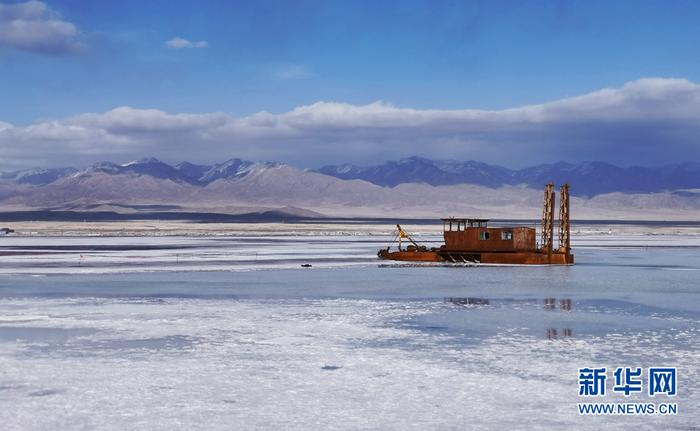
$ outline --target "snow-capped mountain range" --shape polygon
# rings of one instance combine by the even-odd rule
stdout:
[[[328,165],[312,171],[346,180],[359,179],[384,187],[392,187],[407,183],[423,183],[435,186],[466,184],[496,187],[521,184],[538,188],[550,181],[557,183],[569,182],[576,185],[573,194],[587,196],[616,192],[646,193],[700,188],[700,162],[690,162],[656,168],[640,167],[623,168],[602,162],[585,162],[574,164],[563,162],[539,165],[516,170],[474,161],[434,160],[418,157],[411,157],[394,161],[388,161],[378,165],[364,167],[350,164]],[[283,164],[268,162],[260,163],[234,158],[219,164],[201,165],[183,162],[173,166],[151,157],[122,164],[101,162],[80,171],[72,167],[44,169],[40,168],[0,173],[0,180],[41,186],[49,184],[63,177],[91,172],[102,172],[110,174],[139,174],[197,185],[206,185],[220,179],[242,178],[255,168],[272,168]]]
[[[477,162],[439,161],[413,157],[369,167],[346,165],[327,166],[316,170],[302,170],[286,164],[232,159],[216,165],[200,165],[184,162],[172,166],[152,157],[122,164],[102,162],[81,170],[72,168],[27,170],[0,174],[0,212],[34,209],[88,211],[137,211],[159,205],[178,210],[232,213],[280,209],[297,214],[357,217],[423,217],[462,216],[528,218],[539,218],[542,186],[547,182],[570,183],[574,194],[572,213],[578,218],[630,218],[692,220],[700,218],[700,163],[691,163],[655,168],[622,168],[599,162],[548,164],[517,170]]]
[[[316,171],[343,179],[361,179],[378,185],[391,187],[405,183],[425,183],[436,186],[442,185],[471,184],[492,187],[523,184],[537,188],[551,180],[557,184],[568,182],[575,186],[573,194],[581,196],[591,196],[614,192],[641,193],[700,188],[700,162],[690,162],[656,168],[635,167],[623,168],[601,162],[585,162],[574,164],[563,162],[541,165],[515,170],[474,161],[439,161],[416,157],[412,157],[395,161],[388,161],[379,165],[364,167],[346,164],[325,166]]]
[[[150,157],[119,165],[109,162],[98,163],[80,172],[72,168],[65,168],[65,176],[73,174],[80,174],[84,172],[102,172],[110,174],[135,174],[146,175],[156,178],[180,181],[195,185],[206,185],[219,179],[226,179],[239,178],[246,175],[255,167],[269,167],[277,165],[273,163],[259,163],[238,159],[232,159],[216,165],[198,165],[187,162],[183,162],[172,166],[152,157]]]

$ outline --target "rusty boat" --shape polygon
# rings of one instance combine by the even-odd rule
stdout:
[[[565,184],[560,189],[559,224],[559,237],[558,248],[554,247],[554,228],[555,198],[554,185],[550,183],[545,186],[540,243],[538,245],[536,228],[530,227],[488,227],[489,219],[471,218],[442,218],[443,228],[444,244],[436,248],[429,248],[420,244],[397,224],[398,247],[393,252],[390,246],[378,252],[378,257],[382,259],[412,262],[429,262],[455,264],[535,265],[570,265],[574,263],[574,257],[570,248],[569,185]],[[410,244],[402,249],[402,244],[404,240]]]

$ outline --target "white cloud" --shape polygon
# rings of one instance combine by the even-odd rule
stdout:
[[[183,38],[175,37],[165,42],[165,47],[172,49],[185,49],[200,48],[204,48],[208,47],[208,42],[204,41],[193,42]]]
[[[38,1],[29,1],[25,3],[9,4],[0,4],[0,46],[29,51],[42,54],[57,55],[73,54],[85,50],[85,45],[78,40],[78,31],[75,25],[63,20],[43,3]]]
[[[120,107],[101,114],[85,114],[65,120],[63,124],[83,126],[93,129],[104,130],[117,135],[141,134],[146,133],[190,132],[198,130],[214,128],[226,122],[230,118],[225,114],[221,113],[199,114],[168,114],[162,111],[154,109],[136,109],[129,107]]]
[[[253,159],[284,161],[312,167],[327,163],[345,162],[368,163],[414,155],[467,160],[473,159],[515,167],[530,164],[560,160],[601,160],[623,165],[636,164],[651,165],[700,159],[700,86],[687,80],[657,78],[634,81],[615,89],[605,89],[573,98],[497,111],[473,110],[423,110],[396,107],[381,101],[359,106],[345,103],[321,102],[298,107],[281,114],[261,112],[245,117],[236,117],[225,113],[171,114],[159,110],[122,107],[103,113],[89,113],[57,121],[42,122],[23,127],[0,124],[0,148],[8,165],[14,160],[51,159],[57,165],[79,165],[109,158],[122,160],[151,155],[173,161],[185,159],[210,162],[234,156]]]

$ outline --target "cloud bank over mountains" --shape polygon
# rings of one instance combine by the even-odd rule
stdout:
[[[436,158],[475,159],[511,167],[561,160],[599,160],[621,165],[656,165],[700,159],[700,85],[684,79],[648,78],[630,82],[619,88],[608,88],[583,95],[540,104],[495,111],[473,109],[447,110],[401,108],[382,101],[361,105],[333,102],[322,102],[301,106],[280,114],[261,112],[239,118],[224,112],[171,114],[155,109],[141,109],[125,106],[102,113],[87,113],[64,119],[41,121],[26,126],[0,122],[0,149],[3,153],[2,169],[38,166],[84,165],[106,159],[131,159],[152,153],[167,161],[187,159],[196,162],[209,162],[229,153],[255,160],[276,160],[310,168],[336,162],[368,163],[414,155]]]

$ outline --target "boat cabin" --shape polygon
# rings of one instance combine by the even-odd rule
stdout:
[[[527,227],[508,227],[488,228],[488,219],[464,218],[442,218],[445,245],[443,246],[445,251],[476,252],[498,252],[531,251],[536,250],[536,229]]]

